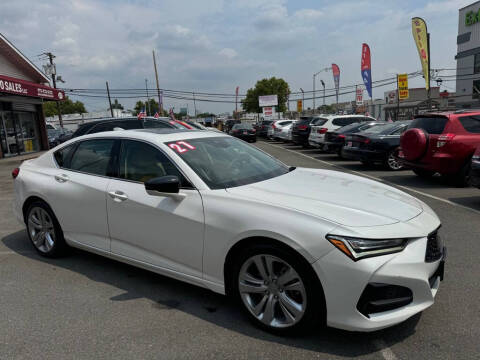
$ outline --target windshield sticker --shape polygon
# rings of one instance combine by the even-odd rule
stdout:
[[[169,147],[174,150],[178,153],[181,154],[186,152],[190,150],[194,150],[197,148],[185,141],[176,141],[178,142],[168,144]]]

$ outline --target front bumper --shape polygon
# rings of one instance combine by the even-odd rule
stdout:
[[[444,258],[432,263],[425,263],[425,256],[427,237],[413,240],[401,253],[364,259],[355,262],[336,249],[312,265],[320,278],[324,277],[322,283],[324,290],[327,309],[327,325],[333,327],[351,331],[373,331],[392,326],[404,321],[432,305],[443,276],[439,269],[443,270]],[[371,314],[366,316],[357,309],[361,295],[368,285],[374,283],[394,285],[410,289],[413,295],[412,301],[407,305],[391,310]]]

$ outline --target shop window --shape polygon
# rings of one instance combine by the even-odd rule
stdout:
[[[480,80],[475,80],[474,82],[473,80],[472,94],[472,98],[475,99],[479,99],[480,97]]]
[[[475,54],[474,57],[474,74],[480,73],[480,54]]]

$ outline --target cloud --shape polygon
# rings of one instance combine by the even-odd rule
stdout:
[[[302,10],[298,10],[294,13],[294,17],[304,21],[314,21],[319,20],[323,17],[324,13],[322,11],[314,9],[300,9]]]
[[[226,57],[230,59],[231,59],[235,58],[238,54],[234,49],[228,48],[223,48],[223,49],[219,51],[219,55],[221,55]]]

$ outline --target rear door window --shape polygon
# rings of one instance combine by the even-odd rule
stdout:
[[[88,134],[99,133],[97,132],[113,131],[114,127],[118,127],[116,122],[108,121],[106,122],[100,123],[96,125],[88,131]]]
[[[87,140],[80,143],[76,149],[72,157],[69,168],[78,171],[96,175],[107,176],[111,155],[115,140],[113,139],[96,139],[94,140]]]
[[[72,153],[75,148],[76,144],[73,144],[62,148],[58,150],[54,153],[54,157],[57,164],[60,168],[68,168],[70,160],[70,157]]]
[[[465,117],[460,117],[459,120],[466,131],[472,133],[480,133],[480,116],[463,116]]]
[[[320,118],[316,118],[318,119],[314,119],[311,123],[312,126],[320,126],[324,125],[327,121],[329,119]]]
[[[335,118],[332,122],[333,125],[338,126],[345,126],[356,122],[360,122],[360,118],[350,118],[344,117],[346,118]]]
[[[127,130],[130,129],[141,129],[142,127],[142,122],[137,119],[133,120],[131,119],[129,120],[122,120],[114,122],[113,128],[117,127],[120,128]]]
[[[441,134],[443,131],[447,122],[448,122],[448,118],[444,117],[416,117],[409,126],[409,129],[414,128],[419,128],[425,131],[430,134]]]

